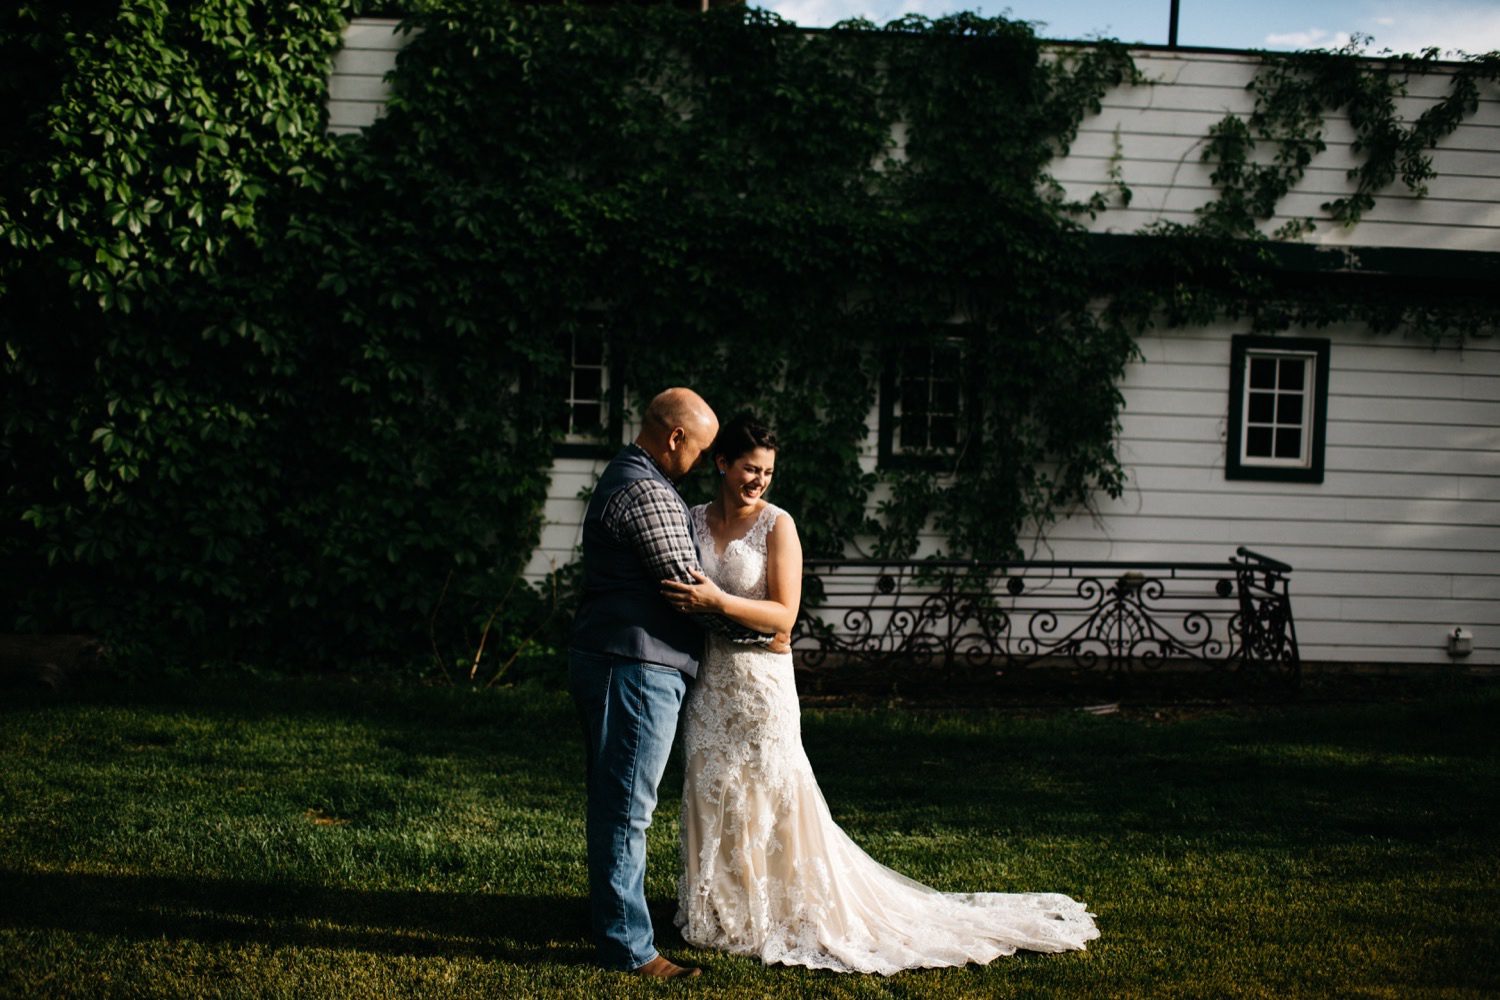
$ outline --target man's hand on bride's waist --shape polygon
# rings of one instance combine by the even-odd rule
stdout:
[[[690,569],[689,572],[696,582],[692,583],[684,583],[669,579],[661,581],[661,594],[678,611],[689,614],[703,613],[707,612],[718,613],[722,611],[723,603],[723,591],[710,579],[699,571]]]

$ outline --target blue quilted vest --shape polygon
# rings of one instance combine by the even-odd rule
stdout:
[[[690,618],[672,609],[660,593],[660,583],[629,545],[614,536],[600,521],[612,496],[643,478],[655,479],[671,488],[687,519],[688,509],[671,482],[639,446],[629,445],[608,464],[596,485],[584,518],[582,537],[584,577],[582,598],[573,623],[570,643],[575,649],[676,668],[692,678],[696,674],[704,640],[703,629]]]

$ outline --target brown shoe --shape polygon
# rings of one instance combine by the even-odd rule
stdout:
[[[676,965],[658,953],[654,959],[632,970],[632,974],[647,977],[669,979],[683,977],[691,978],[700,976],[702,969],[694,967],[684,967]]]

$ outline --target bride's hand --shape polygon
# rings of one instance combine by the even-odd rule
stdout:
[[[723,593],[713,581],[698,571],[688,570],[697,582],[692,584],[687,584],[672,580],[663,580],[661,592],[664,597],[675,609],[684,613],[716,612],[720,610]]]

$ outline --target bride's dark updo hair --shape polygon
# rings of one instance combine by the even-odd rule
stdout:
[[[711,453],[715,459],[722,458],[728,463],[732,463],[740,457],[757,448],[764,448],[775,451],[779,448],[775,434],[751,414],[747,412],[738,415],[722,427],[712,446]]]

